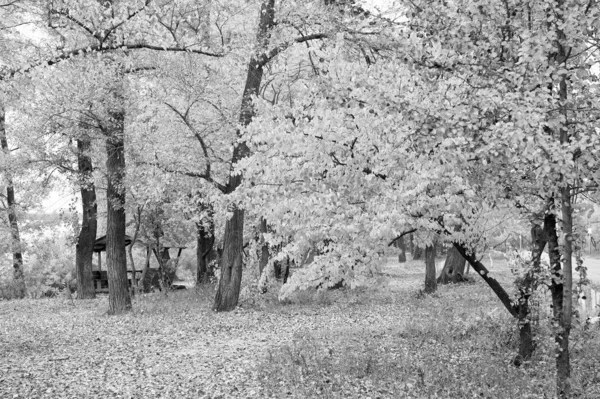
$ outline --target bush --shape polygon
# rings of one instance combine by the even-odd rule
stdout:
[[[26,293],[26,288],[23,282],[16,282],[13,278],[0,280],[0,299],[8,300],[15,299],[21,299],[25,297]]]

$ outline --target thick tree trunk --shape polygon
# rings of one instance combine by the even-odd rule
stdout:
[[[131,310],[131,299],[129,294],[127,274],[125,240],[126,222],[124,204],[125,206],[125,162],[123,128],[123,113],[116,115],[118,127],[112,135],[106,138],[107,159],[106,163],[108,179],[107,192],[107,265],[109,289],[109,314],[118,314]]]
[[[259,276],[261,276],[269,260],[269,245],[265,240],[264,236],[267,232],[267,221],[262,216],[260,219],[260,223],[259,227],[260,235],[261,249],[259,261]]]
[[[436,271],[435,258],[436,252],[435,245],[428,245],[425,249],[425,263],[426,269],[425,282],[425,286],[424,293],[431,293],[435,292],[437,288],[436,275]]]
[[[531,241],[532,263],[530,269],[522,280],[518,284],[519,297],[517,299],[520,341],[519,342],[519,356],[515,359],[515,363],[518,367],[522,362],[530,359],[535,348],[533,340],[533,334],[531,326],[531,312],[529,300],[531,296],[536,289],[536,275],[541,269],[540,263],[542,254],[547,242],[546,235],[541,227],[534,223],[531,230]]]
[[[17,213],[17,206],[15,196],[14,185],[12,175],[9,170],[5,170],[6,188],[7,210],[11,235],[11,247],[13,258],[13,277],[19,291],[18,295],[23,298],[26,294],[26,289],[23,271],[23,261]],[[6,133],[5,116],[5,111],[4,104],[0,102],[0,144],[6,160],[10,158],[10,152],[8,146]]]
[[[82,222],[81,229],[78,236],[76,247],[76,263],[77,299],[91,299],[95,298],[95,290],[92,273],[93,248],[97,234],[97,208],[95,186],[92,175],[93,167],[91,158],[88,154],[91,144],[89,137],[83,137],[77,140],[78,155],[78,165],[79,181],[82,204]]]
[[[454,246],[453,246],[448,249],[446,258],[444,266],[437,281],[440,284],[457,283],[467,281],[465,277],[464,278],[465,272],[466,260],[458,251]]]
[[[241,283],[242,267],[244,211],[232,205],[232,216],[226,223],[223,247],[224,252],[220,262],[221,275],[213,309],[217,311],[227,311],[232,310],[237,306]],[[243,93],[239,122],[243,126],[249,125],[254,115],[254,109],[252,97],[258,94],[263,75],[263,69],[268,60],[265,56],[253,55],[249,61],[245,87]],[[269,33],[275,22],[275,0],[264,0],[262,5],[257,35],[258,49],[266,49],[269,39]],[[232,161],[233,165],[248,155],[250,151],[243,140],[234,147]],[[242,174],[230,174],[226,193],[232,193],[242,182]]]
[[[233,310],[237,305],[241,286],[242,270],[243,236],[244,213],[243,209],[235,208],[231,217],[226,223],[224,241],[223,254],[220,261],[221,267],[221,273],[217,292],[213,309],[216,311],[226,311]]]
[[[210,256],[213,250],[215,239],[214,223],[212,219],[212,208],[209,216],[209,220],[197,224],[197,250],[196,254],[197,258],[197,268],[196,285],[207,284],[212,276],[209,272],[208,268],[208,264],[210,260]]]

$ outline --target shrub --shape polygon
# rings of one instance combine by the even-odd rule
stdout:
[[[26,294],[26,290],[25,286],[22,282],[18,282],[11,278],[6,278],[1,280],[0,281],[0,299],[8,300],[15,299],[20,299],[24,298]]]

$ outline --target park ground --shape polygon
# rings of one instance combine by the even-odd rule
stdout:
[[[138,296],[131,313],[123,316],[106,316],[107,297],[74,302],[65,298],[0,302],[0,398],[380,398],[553,398],[555,389],[551,332],[545,316],[549,310],[542,297],[536,328],[539,337],[537,350],[532,361],[519,368],[513,365],[518,336],[515,323],[480,278],[471,283],[440,287],[436,295],[420,295],[424,272],[422,262],[397,263],[390,257],[375,285],[359,289],[300,293],[286,303],[278,303],[275,293],[245,297],[237,311],[216,314],[210,310],[215,288],[174,292],[167,297],[159,293]],[[600,329],[585,327],[583,314],[576,322],[572,335],[573,387],[577,398],[600,398]],[[505,262],[494,262],[492,273],[509,288],[511,277]],[[595,262],[590,274],[596,275]]]

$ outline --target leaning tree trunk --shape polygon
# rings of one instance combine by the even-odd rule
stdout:
[[[465,272],[466,260],[458,251],[453,245],[447,250],[447,255],[443,269],[440,274],[437,280],[438,284],[459,283],[467,280],[464,277]]]
[[[107,264],[109,291],[109,314],[118,314],[131,310],[131,300],[128,287],[125,241],[126,222],[125,213],[125,162],[123,128],[124,117],[123,113],[116,114],[117,127],[111,136],[106,138],[107,159],[106,163],[108,179],[107,192]]]
[[[93,249],[97,233],[97,208],[95,186],[92,175],[93,167],[91,158],[88,153],[91,146],[91,142],[89,137],[83,137],[77,140],[78,155],[78,165],[79,181],[82,203],[82,222],[81,229],[78,236],[76,246],[76,263],[77,299],[91,299],[95,298],[95,290],[93,282],[92,271]]]
[[[11,235],[11,245],[13,257],[13,275],[15,283],[18,289],[18,293],[19,297],[24,297],[26,293],[26,289],[23,271],[23,259],[21,249],[20,235],[18,221],[16,210],[17,206],[15,198],[14,183],[10,172],[7,167],[5,170],[6,187],[7,211]],[[7,141],[5,122],[5,113],[4,104],[0,103],[0,144],[5,157],[7,164],[10,153]]]
[[[226,311],[233,310],[237,305],[241,286],[243,243],[244,211],[233,204],[231,208],[231,216],[226,222],[223,247],[223,255],[220,261],[221,274],[213,308],[216,311]],[[252,97],[258,94],[263,75],[263,69],[268,60],[265,56],[253,55],[249,61],[246,82],[243,94],[239,121],[242,126],[249,125],[254,115],[254,109]],[[257,39],[260,49],[266,48],[269,40],[269,33],[275,23],[275,0],[264,0],[261,9]],[[232,166],[250,154],[246,144],[243,140],[233,148]],[[229,179],[226,190],[226,194],[232,193],[242,182],[242,175],[238,173],[231,173]],[[242,133],[238,131],[238,137]]]
[[[436,277],[436,273],[435,258],[436,252],[435,245],[428,245],[425,249],[425,263],[426,269],[425,282],[425,286],[424,293],[431,293],[435,292],[437,288]]]

